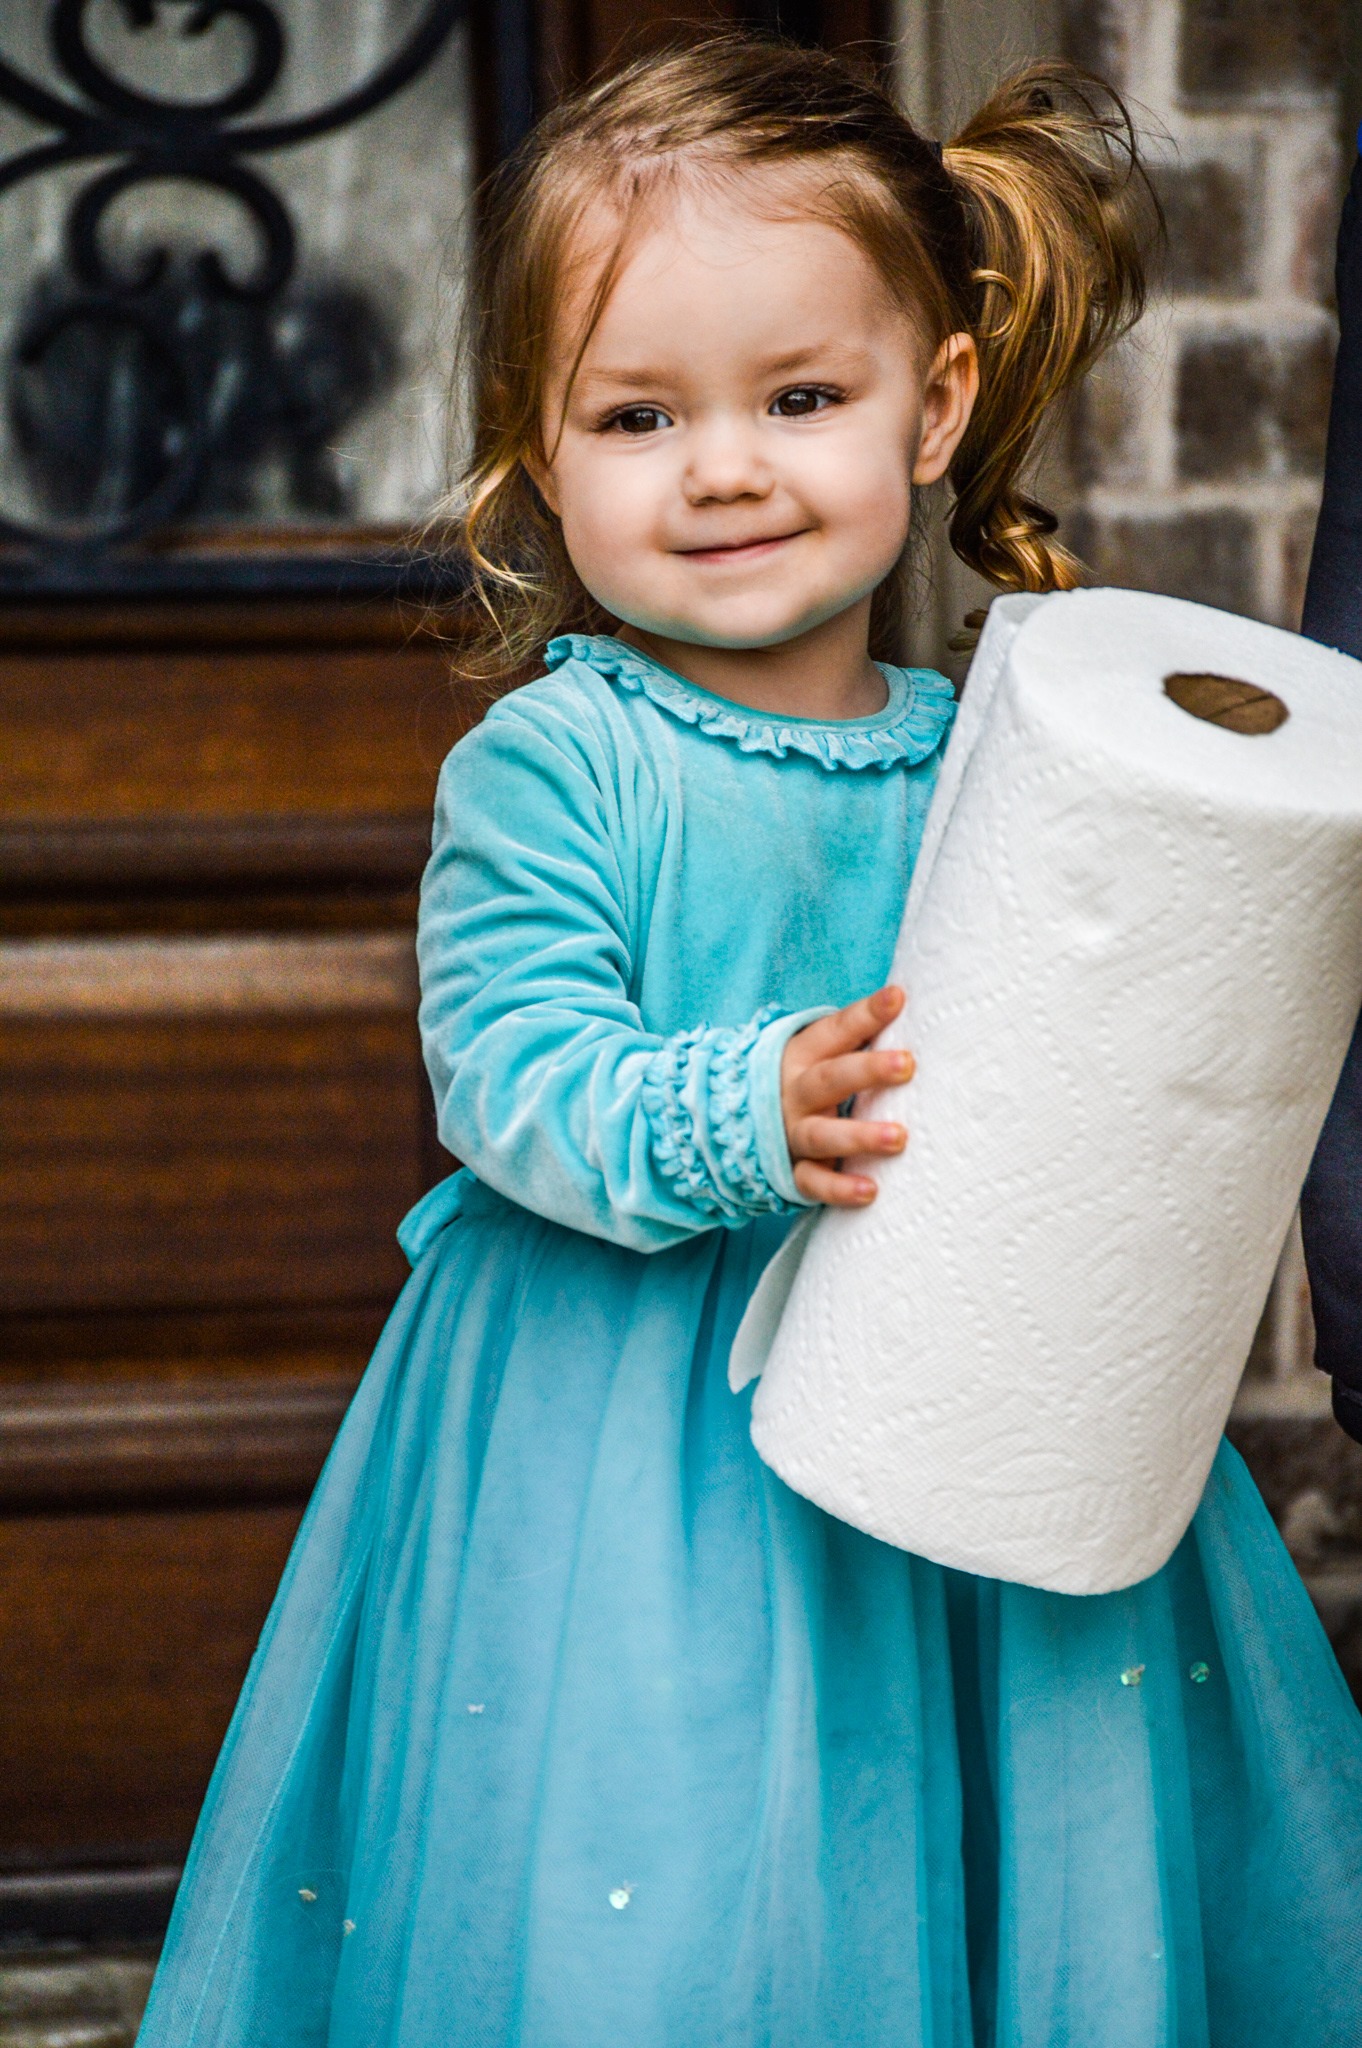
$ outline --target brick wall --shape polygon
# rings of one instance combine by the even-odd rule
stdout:
[[[1109,77],[1143,106],[1170,232],[1164,290],[1143,335],[1100,371],[1073,420],[1074,537],[1100,580],[1184,595],[1293,627],[1298,623],[1322,466],[1334,337],[1328,301],[1340,190],[1339,16],[1331,0],[1068,0],[1060,30],[1067,53]]]
[[[1293,628],[1298,624],[1319,493],[1335,331],[1331,302],[1333,246],[1344,181],[1341,0],[900,0],[901,85],[907,105],[927,131],[947,137],[1003,69],[1032,54],[1064,54],[1104,75],[1133,100],[1169,225],[1169,245],[1155,300],[1141,329],[1090,381],[1042,467],[1042,485],[1062,512],[1062,534],[1103,582],[1182,595]],[[1362,1700],[1362,1453],[1330,1419],[1327,1382],[1312,1369],[1312,1331],[1298,1233],[1293,1231],[1247,1368],[1232,1425]],[[914,657],[955,670],[944,640],[984,589],[937,545],[933,581],[915,634]]]

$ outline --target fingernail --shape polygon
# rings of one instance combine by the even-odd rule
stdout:
[[[880,1143],[888,1150],[899,1151],[906,1140],[906,1132],[901,1125],[889,1124],[882,1124],[879,1128]]]
[[[905,1051],[894,1054],[894,1071],[905,1076],[910,1072],[914,1064],[913,1054]]]
[[[866,1180],[857,1182],[856,1197],[858,1205],[867,1205],[875,1199],[877,1190],[874,1182]]]

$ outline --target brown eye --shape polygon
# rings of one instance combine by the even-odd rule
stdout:
[[[820,387],[795,387],[780,394],[773,402],[770,411],[777,416],[791,418],[805,417],[820,411],[833,401],[833,394]]]
[[[608,424],[627,434],[634,435],[650,434],[671,423],[669,417],[658,408],[647,406],[631,406],[623,409],[612,417]]]

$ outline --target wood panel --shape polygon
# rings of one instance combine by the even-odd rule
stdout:
[[[78,939],[39,939],[0,944],[0,1017],[223,1016],[257,1011],[280,1014],[344,1011],[358,1013],[408,1013],[417,1001],[416,963],[410,932],[401,931],[343,936]]]
[[[142,1303],[130,1310],[10,1312],[0,1315],[0,1402],[8,1401],[13,1390],[122,1384],[136,1390],[150,1380],[160,1384],[278,1378],[313,1379],[337,1373],[353,1382],[367,1362],[383,1326],[391,1297],[384,1295],[371,1301],[293,1305],[269,1304],[227,1308],[149,1309]]]
[[[437,1147],[415,1022],[414,913],[439,761],[480,707],[450,690],[446,654],[387,607],[319,603],[0,608],[0,1640],[0,1934],[152,1932],[163,1918],[211,1766],[301,1510],[407,1267],[392,1234],[403,1212],[449,1164]]]
[[[230,662],[209,651],[166,649],[80,650],[54,665],[50,657],[10,651],[0,661],[0,688],[5,700],[6,746],[0,768],[0,805],[9,823],[101,819],[249,818],[277,811],[323,818],[422,813],[455,720],[444,662],[428,652],[397,658],[386,649],[305,647],[239,649]]]
[[[431,797],[440,760],[482,709],[476,695],[453,685],[446,648],[388,607],[312,603],[287,605],[67,606],[42,612],[0,606],[0,932],[285,928],[411,922],[415,886],[429,843]]]
[[[423,1076],[410,1016],[295,1018],[248,1015],[219,1019],[0,1020],[0,1065],[8,1078],[0,1102],[0,1149],[6,1156],[6,1198],[0,1220],[0,1303],[11,1310],[186,1307],[370,1299],[394,1294],[406,1270],[391,1233],[422,1188]]]
[[[23,898],[42,897],[26,922],[36,930],[71,925],[54,892],[80,894],[90,906],[89,929],[125,928],[143,907],[135,892],[171,888],[185,897],[230,887],[236,900],[254,885],[279,881],[301,892],[331,885],[411,888],[429,848],[430,820],[425,809],[414,815],[339,818],[262,816],[225,819],[157,816],[154,820],[42,820],[35,824],[0,823],[0,928],[20,928],[10,906]],[[317,923],[308,899],[297,894],[294,915],[300,922]],[[349,921],[365,918],[365,905],[349,896]]]
[[[356,1376],[338,1373],[275,1380],[258,1373],[248,1378],[199,1381],[8,1387],[0,1396],[0,1511],[216,1499],[298,1501],[310,1491],[355,1389]]]
[[[182,1857],[209,1773],[299,1519],[297,1505],[155,1513],[28,1516],[0,1522],[0,1639],[4,1646],[4,1683],[0,1690],[0,1842],[29,1862],[122,1858],[131,1863]]]

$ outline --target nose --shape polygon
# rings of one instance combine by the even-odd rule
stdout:
[[[774,478],[760,448],[757,435],[747,421],[729,414],[706,420],[692,429],[682,487],[688,502],[695,506],[766,498],[773,488]]]

